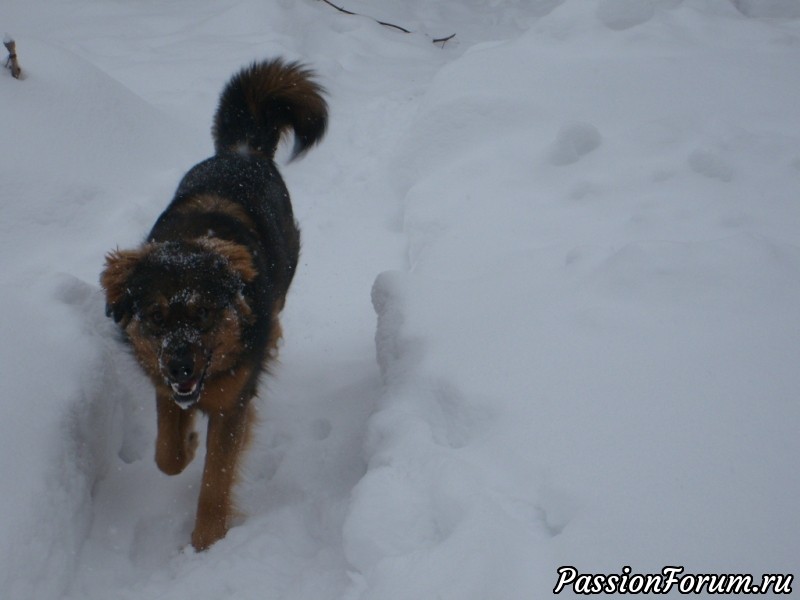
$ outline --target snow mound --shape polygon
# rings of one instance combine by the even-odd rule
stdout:
[[[792,518],[789,498],[800,492],[798,478],[786,479],[797,443],[793,430],[800,414],[792,396],[800,383],[791,356],[800,338],[791,323],[800,297],[800,257],[791,231],[772,210],[796,212],[794,158],[800,148],[800,124],[784,102],[798,82],[780,78],[761,86],[763,71],[780,62],[787,71],[792,52],[776,46],[750,54],[744,76],[738,51],[693,54],[677,45],[667,58],[640,60],[657,45],[663,23],[687,16],[680,3],[663,3],[645,15],[635,3],[607,2],[600,5],[613,24],[594,21],[589,3],[568,3],[540,21],[534,31],[503,44],[474,48],[438,74],[408,135],[399,178],[407,175],[404,220],[411,273],[383,272],[372,289],[378,321],[375,349],[387,389],[368,427],[368,471],[354,491],[344,537],[347,558],[361,577],[352,585],[355,598],[406,598],[421,595],[466,598],[521,598],[523,589],[539,589],[560,564],[579,564],[584,572],[610,573],[633,561],[640,572],[656,572],[678,556],[688,571],[790,572],[798,543],[783,525]],[[604,26],[623,32],[622,21],[638,25],[624,52],[609,43],[603,56],[581,50],[581,38],[593,39]],[[475,110],[485,91],[508,102],[531,90],[530,110]],[[575,43],[550,52],[539,33],[550,28]],[[504,573],[491,591],[482,587],[487,569]],[[463,567],[456,578],[442,555],[456,556]],[[443,140],[447,153],[427,152],[432,140]],[[719,86],[700,84],[701,73],[712,73]],[[514,589],[502,587],[505,581],[522,582]],[[731,36],[742,23],[732,20]]]
[[[731,0],[734,6],[745,15],[752,17],[787,18],[795,18],[800,17],[800,5],[792,0]]]
[[[5,519],[0,526],[4,570],[2,587],[7,598],[60,598],[74,573],[79,550],[92,522],[92,488],[118,453],[128,461],[141,454],[135,420],[123,421],[134,413],[132,391],[141,382],[104,316],[103,300],[95,282],[102,264],[93,262],[116,243],[114,228],[121,221],[108,218],[109,198],[123,198],[131,203],[118,216],[129,219],[136,209],[133,200],[140,172],[164,169],[158,163],[174,149],[183,133],[121,85],[70,52],[31,40],[25,40],[25,66],[29,77],[23,82],[0,86],[0,102],[7,111],[3,136],[16,142],[0,164],[0,193],[5,200],[0,239],[0,254],[7,257],[0,280],[4,338],[15,342],[0,345],[0,368],[5,392],[2,399],[3,413],[16,415],[0,424],[0,435],[8,449],[0,463],[0,478],[15,483],[4,492],[4,503],[13,519]]]

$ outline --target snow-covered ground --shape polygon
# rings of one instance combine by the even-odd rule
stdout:
[[[344,15],[319,0],[3,0],[0,27],[15,36],[24,81],[0,71],[0,486],[0,598],[13,600],[204,599],[369,600],[519,600],[549,596],[563,564],[585,573],[656,573],[669,564],[702,573],[794,573],[800,556],[800,100],[800,3],[787,0],[339,0],[344,8],[410,29],[409,35],[365,17]],[[203,456],[179,478],[162,476],[152,460],[155,425],[152,391],[105,318],[97,280],[106,250],[136,244],[168,201],[183,171],[211,152],[210,121],[220,89],[233,70],[254,59],[278,55],[309,63],[329,91],[331,122],[328,137],[301,161],[282,165],[305,240],[300,269],[287,302],[281,365],[263,386],[258,429],[238,491],[243,514],[226,538],[201,555],[188,547]],[[431,41],[456,33],[442,48]]]

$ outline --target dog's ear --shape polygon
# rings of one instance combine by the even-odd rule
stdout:
[[[106,255],[105,268],[101,274],[100,281],[106,295],[106,316],[113,317],[115,322],[121,323],[124,328],[132,316],[132,308],[133,302],[129,290],[129,279],[144,254],[141,250],[115,250]]]
[[[216,238],[205,238],[202,243],[211,250],[224,258],[229,268],[245,283],[252,282],[258,274],[253,262],[252,255],[245,246],[229,241]],[[241,319],[246,323],[252,323],[255,319],[252,309],[247,299],[240,291],[235,298],[234,305]]]
[[[217,238],[207,238],[202,241],[203,245],[225,258],[230,269],[240,277],[243,282],[248,283],[254,280],[257,274],[257,271],[253,263],[252,256],[246,247],[237,243]]]

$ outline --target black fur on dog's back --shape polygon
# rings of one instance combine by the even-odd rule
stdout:
[[[196,165],[182,178],[172,202],[153,226],[148,238],[152,242],[196,238],[209,235],[234,242],[248,248],[258,275],[244,290],[257,321],[244,331],[244,341],[259,362],[264,359],[259,350],[263,348],[271,330],[271,313],[277,302],[280,308],[293,278],[299,255],[300,233],[295,222],[288,191],[272,158],[282,136],[290,130],[295,131],[294,157],[301,155],[324,135],[327,123],[327,106],[322,96],[323,88],[311,79],[312,73],[298,64],[275,60],[251,64],[232,77],[222,92],[212,129],[216,155]],[[225,205],[199,204],[197,198],[222,198]]]

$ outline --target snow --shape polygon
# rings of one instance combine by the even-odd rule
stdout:
[[[284,598],[293,600],[520,599],[550,595],[560,566],[573,565],[582,573],[656,573],[669,564],[691,573],[793,573],[800,555],[798,352],[800,345],[800,115],[800,13],[795,0],[350,1],[339,3],[363,16],[347,16],[320,2],[247,0],[150,2],[7,0],[0,10],[0,29],[15,37],[24,82],[0,71],[2,159],[0,163],[0,355],[3,510],[0,526],[0,588],[4,599]],[[152,391],[105,315],[97,279],[106,251],[136,245],[169,200],[184,171],[211,153],[210,124],[218,93],[233,71],[257,58],[279,56],[309,63],[329,92],[331,119],[328,137],[301,160],[289,163],[290,143],[279,157],[303,234],[303,254],[283,319],[282,361],[262,386],[259,424],[237,492],[242,514],[225,539],[200,555],[188,547],[203,456],[178,477],[163,476],[152,461],[155,426]],[[407,27],[411,35],[378,25],[374,18]],[[430,41],[455,33],[443,47]]]

